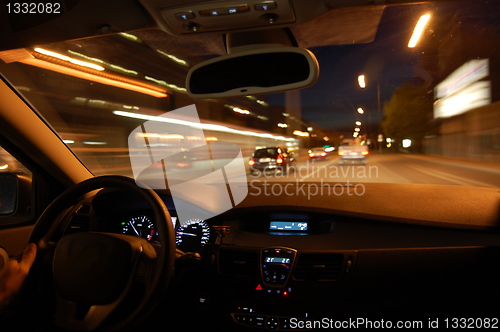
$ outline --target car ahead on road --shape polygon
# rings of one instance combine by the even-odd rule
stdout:
[[[499,152],[500,1],[494,1],[252,0],[241,1],[145,0],[70,0],[45,2],[1,2],[0,30],[0,245],[12,258],[30,242],[38,244],[37,259],[17,298],[1,312],[0,331],[217,331],[314,330],[345,328],[498,328],[500,307],[500,228],[499,189],[481,185],[498,176]],[[352,137],[355,122],[361,135],[377,143],[369,166],[339,167],[332,162],[309,164],[305,155],[297,161],[297,171],[286,176],[245,176],[246,161],[257,146],[284,147],[293,150],[307,146],[334,145],[340,137]],[[204,152],[190,167],[165,163],[170,151]],[[388,153],[386,140],[378,142],[379,135],[395,146],[407,138],[419,155]],[[149,190],[138,180],[145,169],[152,172]],[[478,160],[494,168],[483,174],[475,167]],[[470,181],[461,181],[464,172],[472,175]],[[185,111],[195,104],[197,115]],[[219,152],[218,143],[229,144]]]
[[[368,146],[360,143],[359,140],[353,139],[344,139],[340,144],[338,148],[339,163],[342,164],[348,162],[359,162],[366,165],[368,153],[369,155],[369,150]]]
[[[320,160],[324,160],[328,158],[328,154],[325,149],[324,147],[317,147],[309,150],[308,149],[308,154],[309,158],[311,161]]]
[[[282,147],[268,147],[256,149],[249,160],[250,171],[253,173],[260,172],[280,172],[284,174],[288,174],[291,170],[292,172],[296,166],[295,159],[293,153]]]

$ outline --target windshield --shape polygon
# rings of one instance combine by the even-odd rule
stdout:
[[[299,24],[294,31],[300,47],[303,43],[319,59],[320,77],[316,84],[308,88],[280,93],[216,99],[192,99],[186,94],[185,81],[189,69],[202,61],[224,54],[223,39],[218,35],[175,37],[158,30],[147,30],[39,46],[0,56],[0,71],[54,129],[66,144],[94,174],[118,174],[133,176],[129,135],[152,117],[195,104],[206,141],[235,143],[239,147],[246,166],[245,181],[298,181],[424,183],[493,187],[500,186],[500,22],[499,1],[468,1],[380,7],[371,14],[379,27],[352,41],[330,29],[328,19],[310,23],[322,36],[309,39]],[[209,158],[188,151],[186,143],[201,140],[196,135],[159,131],[143,138],[164,146],[180,146],[185,153],[176,155],[169,167],[175,170],[195,170]],[[284,146],[294,157],[255,169],[264,151],[258,149]],[[311,160],[308,151],[323,147],[327,158]]]

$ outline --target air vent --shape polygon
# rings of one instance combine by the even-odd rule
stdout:
[[[76,213],[81,214],[90,214],[90,213],[92,210],[92,206],[89,204],[83,204],[77,209]]]
[[[92,209],[89,204],[82,204],[72,216],[67,228],[66,229],[65,235],[82,232],[88,232],[89,230],[90,217],[90,213]]]
[[[306,281],[331,280],[335,280],[339,278],[343,260],[343,255],[335,253],[305,253],[299,255],[293,279]]]
[[[225,249],[221,249],[219,252],[219,272],[228,274],[244,276],[251,277],[257,277],[259,274],[259,253],[252,251],[235,250]]]

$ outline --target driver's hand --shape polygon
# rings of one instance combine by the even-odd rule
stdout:
[[[26,246],[26,248],[19,259],[14,258],[10,259],[0,271],[0,309],[8,305],[19,291],[20,290],[29,271],[36,257],[37,248],[35,244],[31,243]]]

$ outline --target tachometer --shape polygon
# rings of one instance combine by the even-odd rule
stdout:
[[[151,241],[156,232],[155,228],[151,220],[147,216],[141,215],[143,216],[137,216],[132,218],[125,222],[122,222],[122,234],[132,235],[146,239],[147,241]]]
[[[195,252],[199,250],[209,242],[210,238],[210,226],[203,220],[194,218],[184,222],[181,222],[179,227],[176,232],[176,244],[179,249],[185,252]]]

